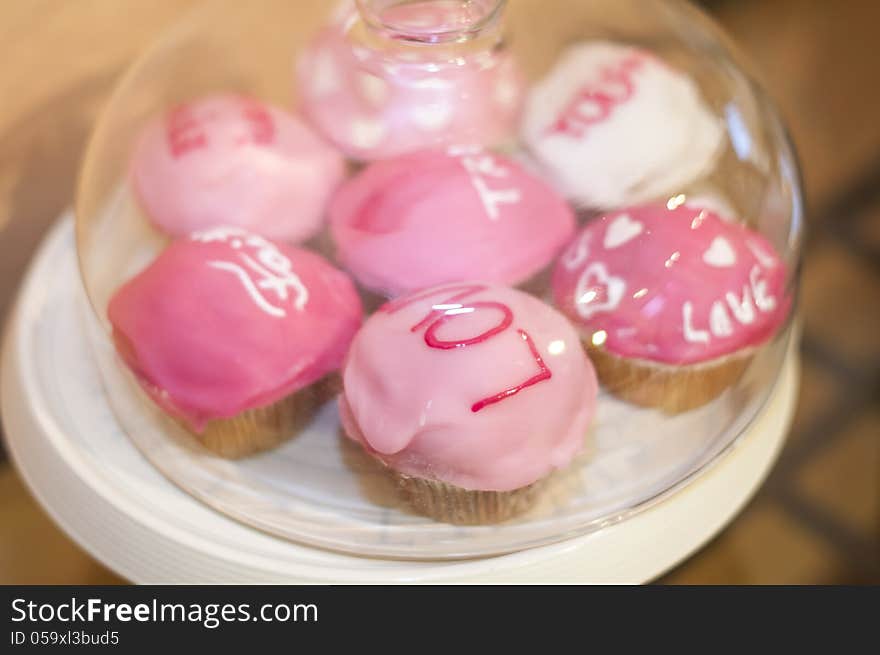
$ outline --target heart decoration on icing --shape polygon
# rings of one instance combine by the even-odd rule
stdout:
[[[596,313],[612,311],[618,307],[626,291],[626,282],[621,278],[610,275],[605,265],[598,262],[592,264],[584,270],[578,281],[575,291],[575,306],[578,313],[585,319],[589,319]],[[600,288],[605,294],[599,293]]]
[[[703,257],[703,261],[711,266],[719,268],[724,268],[733,266],[736,262],[736,255],[729,241],[723,237],[718,236],[714,239],[709,249],[704,252]]]
[[[632,219],[629,214],[622,214],[611,222],[606,231],[603,244],[605,249],[609,250],[617,248],[637,237],[643,232],[644,228],[643,224]]]

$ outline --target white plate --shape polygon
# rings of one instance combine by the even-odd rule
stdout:
[[[137,452],[112,415],[77,319],[82,295],[76,275],[72,224],[66,220],[48,237],[28,275],[5,342],[2,385],[2,407],[9,448],[26,481],[50,513],[80,544],[121,574],[137,582],[638,582],[657,576],[706,541],[732,517],[760,484],[783,442],[793,412],[798,362],[792,350],[773,396],[734,447],[682,489],[627,520],[560,543],[501,556],[462,561],[400,561],[344,555],[293,543],[249,528],[193,499],[166,480]]]

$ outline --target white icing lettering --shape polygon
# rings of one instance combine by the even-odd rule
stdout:
[[[478,194],[486,212],[491,220],[498,220],[500,216],[500,204],[518,204],[522,198],[520,190],[515,188],[499,189],[492,190],[485,181],[485,177],[502,178],[508,177],[509,171],[505,168],[498,165],[491,156],[474,156],[461,158],[462,164],[467,171],[474,187]]]
[[[773,311],[776,307],[776,300],[772,295],[768,295],[766,280],[761,279],[761,271],[760,267],[756,265],[751,269],[749,278],[755,303],[760,310],[765,313]]]
[[[728,337],[733,334],[734,328],[729,315],[722,302],[716,301],[712,306],[710,313],[710,328],[711,332],[715,337],[722,338]]]
[[[750,325],[755,321],[756,315],[755,307],[752,301],[751,292],[749,286],[744,286],[742,299],[738,298],[736,294],[732,292],[726,293],[726,299],[731,310],[737,321],[743,325]]]
[[[683,313],[683,329],[684,337],[687,342],[707,344],[710,342],[710,334],[708,331],[695,329],[693,325],[693,304],[690,302],[685,302],[682,309]]]
[[[274,245],[261,237],[236,228],[219,228],[194,234],[192,240],[204,243],[225,242],[236,252],[238,261],[216,260],[207,263],[210,267],[234,274],[241,283],[250,297],[261,310],[274,317],[284,317],[287,313],[282,305],[289,302],[291,298],[291,290],[295,295],[292,306],[298,311],[303,311],[309,299],[309,292],[301,280],[292,270],[292,263]],[[251,252],[244,252],[247,247]]]

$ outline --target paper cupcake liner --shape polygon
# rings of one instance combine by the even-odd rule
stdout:
[[[332,373],[311,386],[270,405],[246,411],[232,418],[212,420],[198,437],[203,446],[218,456],[229,459],[239,459],[275,448],[294,435],[311,420],[318,408],[328,400],[336,396],[341,388],[340,376]]]
[[[601,383],[612,393],[622,399],[640,406],[658,408],[668,414],[677,414],[697,408],[713,400],[738,381],[752,360],[753,352],[737,354],[704,363],[693,365],[673,366],[615,356],[602,349],[584,342]]]
[[[468,490],[440,481],[414,477],[394,473],[402,494],[416,511],[438,521],[461,525],[476,525],[502,522],[526,511],[533,506],[543,485],[541,481],[528,486],[510,491],[490,491]]]

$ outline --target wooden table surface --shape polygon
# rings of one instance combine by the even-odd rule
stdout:
[[[692,559],[664,579],[668,582],[834,583],[879,581],[880,469],[880,213],[880,56],[877,51],[880,4],[874,0],[728,0],[708,3],[754,61],[760,63],[762,79],[788,122],[803,160],[811,217],[803,302],[806,317],[805,372],[801,406],[791,441],[769,482],[735,523]],[[0,319],[6,310],[31,252],[44,230],[72,201],[78,163],[91,126],[120,72],[162,29],[195,4],[195,0],[0,0]],[[9,464],[0,465],[0,583],[92,583],[120,581],[61,533],[34,502]]]

